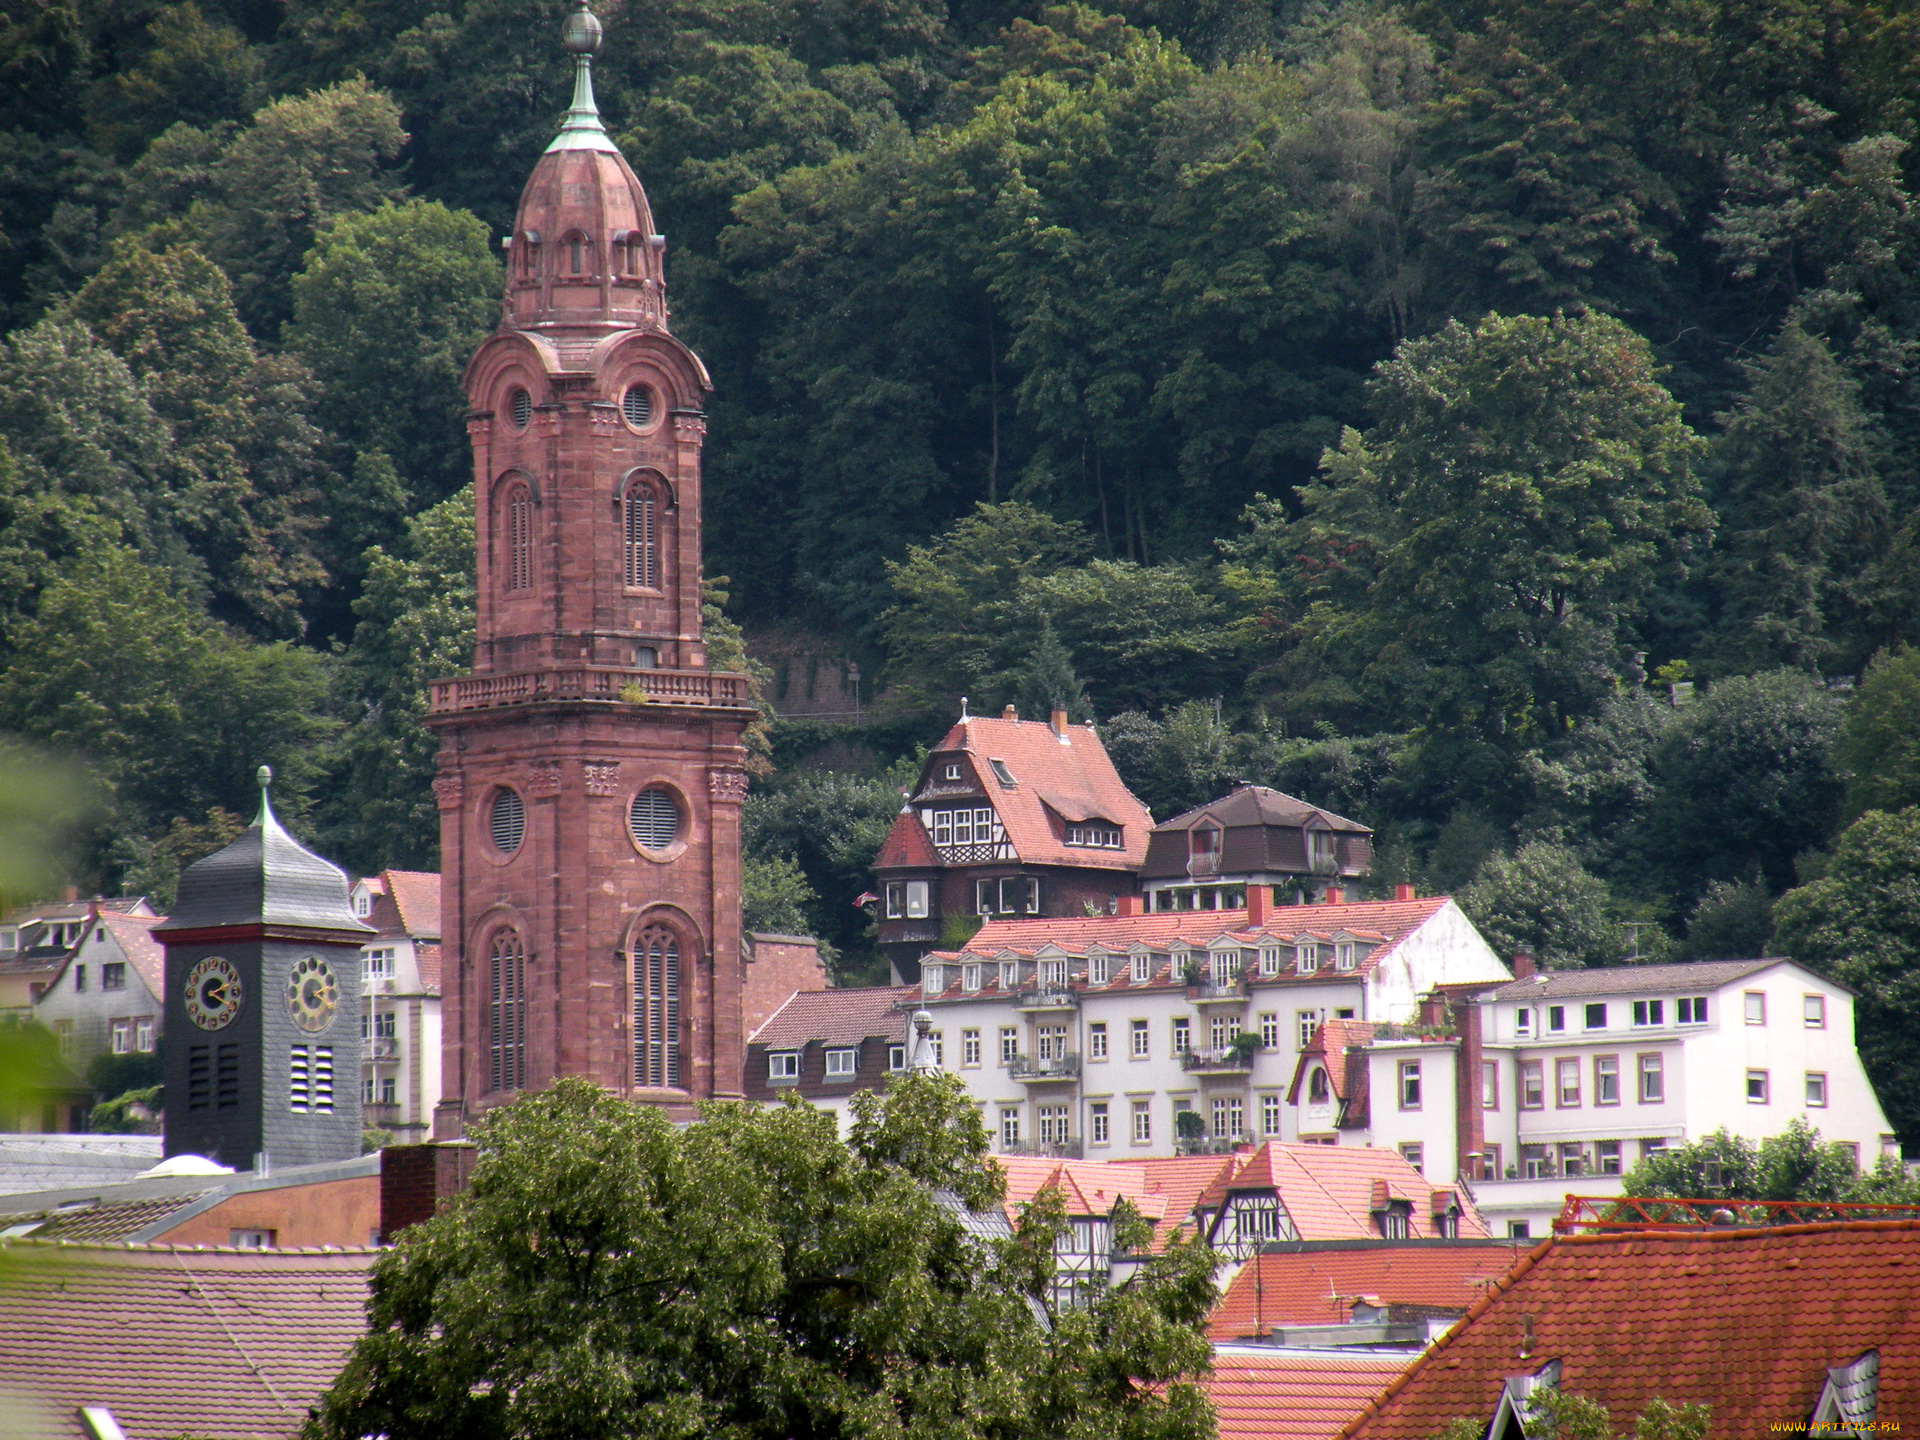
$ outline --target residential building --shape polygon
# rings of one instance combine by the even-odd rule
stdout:
[[[1817,1224],[1632,1227],[1556,1235],[1527,1256],[1345,1430],[1345,1440],[1426,1440],[1462,1416],[1487,1426],[1488,1440],[1521,1440],[1521,1423],[1536,1388],[1550,1387],[1606,1405],[1617,1433],[1630,1427],[1652,1401],[1708,1406],[1711,1435],[1762,1435],[1776,1428],[1890,1431],[1920,1421],[1920,1313],[1912,1271],[1920,1261],[1920,1220],[1852,1220],[1837,1217]]]
[[[1899,1149],[1857,1054],[1852,991],[1790,960],[1772,959],[1535,972],[1523,959],[1521,979],[1491,987],[1464,986],[1429,998],[1412,1024],[1332,1028],[1300,1063],[1290,1094],[1302,1135],[1399,1150],[1435,1178],[1463,1175],[1482,1214],[1502,1234],[1543,1236],[1567,1194],[1617,1195],[1623,1173],[1651,1152],[1723,1130],[1757,1142],[1801,1119],[1851,1149],[1864,1168]]]
[[[90,905],[80,932],[34,1004],[33,1019],[56,1037],[62,1058],[83,1076],[102,1054],[157,1057],[162,1029],[164,952],[152,932],[164,917],[110,910],[96,902]]]
[[[1249,890],[1250,909],[1142,914],[1128,897],[1115,915],[992,920],[962,948],[928,955],[915,1005],[926,1008],[942,1066],[959,1074],[984,1109],[998,1150],[1102,1158],[1173,1155],[1180,1150],[1299,1138],[1295,1111],[1286,1102],[1300,1052],[1328,1020],[1412,1021],[1422,995],[1441,985],[1500,983],[1509,973],[1451,899],[1417,897],[1405,886],[1395,900],[1272,907],[1262,885]]]
[[[1248,886],[1265,886],[1284,901],[1311,905],[1339,899],[1347,882],[1369,874],[1372,834],[1368,827],[1273,789],[1242,783],[1229,794],[1153,826],[1139,874],[1146,911],[1243,909]]]
[[[503,321],[473,354],[465,376],[475,489],[476,617],[472,673],[431,683],[426,725],[438,736],[446,998],[438,1136],[453,1139],[473,1115],[571,1075],[687,1119],[701,1100],[740,1097],[747,1030],[740,892],[740,815],[748,780],[743,732],[755,719],[747,676],[713,669],[703,634],[701,458],[709,377],[699,358],[668,329],[664,244],[642,186],[597,117],[589,73],[602,25],[583,9],[566,22],[576,69],[575,103],[524,185],[506,251]]]
[[[1114,914],[1135,891],[1134,874],[1146,856],[1151,815],[1121,780],[1092,725],[1069,725],[1065,710],[1055,710],[1047,721],[1022,721],[1010,705],[999,718],[963,716],[928,755],[916,784],[876,859],[878,948],[889,959],[895,983],[918,983],[922,956],[936,949],[951,948],[986,919]]]
[[[852,987],[796,992],[749,1037],[744,1083],[747,1099],[769,1104],[792,1092],[837,1116],[844,1132],[850,1097],[859,1091],[879,1089],[887,1076],[904,1072],[908,1064],[907,1018],[902,1006],[917,993],[910,987]]]
[[[155,913],[144,897],[81,900],[70,886],[66,899],[16,907],[0,918],[0,1023],[30,1019],[32,1007],[65,960],[68,952],[86,931],[90,917],[97,912],[149,916]]]
[[[1418,1328],[1417,1348],[1426,1342],[1429,1320],[1444,1325],[1464,1314],[1527,1253],[1531,1243],[1484,1237],[1461,1238],[1267,1241],[1234,1275],[1208,1324],[1215,1342],[1240,1340],[1295,1344],[1391,1344],[1404,1337],[1374,1334],[1356,1341],[1357,1332]]]
[[[441,877],[437,873],[388,870],[356,881],[349,892],[353,913],[377,932],[361,946],[363,1119],[366,1125],[387,1131],[400,1144],[427,1140],[441,1092]]]

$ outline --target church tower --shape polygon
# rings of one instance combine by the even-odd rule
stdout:
[[[751,719],[746,676],[710,671],[702,636],[701,519],[704,365],[668,331],[663,248],[642,187],[597,117],[589,68],[602,28],[582,0],[562,32],[577,69],[571,108],[525,186],[509,240],[503,324],[474,355],[465,378],[475,477],[478,603],[473,674],[433,683],[428,724],[437,733],[445,938],[444,1093],[435,1135],[452,1137],[479,1111],[572,1074],[687,1117],[695,1100],[740,1094],[743,1044],[738,822],[746,787],[742,733]]]
[[[361,945],[375,932],[353,915],[345,873],[291,838],[274,815],[266,789],[271,772],[261,767],[261,808],[254,824],[225,848],[194,863],[182,873],[172,914],[153,933],[165,948],[164,1017],[165,1155],[199,1154],[244,1171],[263,1155],[282,1165],[350,1159],[361,1152]]]

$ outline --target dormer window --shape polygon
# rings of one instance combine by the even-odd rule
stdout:
[[[1183,981],[1191,975],[1191,952],[1184,949],[1176,949],[1170,952],[1170,966],[1171,972],[1176,981]]]
[[[944,778],[949,781],[957,781],[962,779],[962,766],[957,763],[949,763],[944,766]]]
[[[978,992],[982,987],[982,966],[977,963],[970,963],[962,966],[962,990],[969,993]]]
[[[1328,1075],[1325,1069],[1317,1066],[1311,1070],[1309,1077],[1308,1092],[1309,1103],[1315,1105],[1324,1105],[1331,1099]]]
[[[1337,943],[1334,948],[1335,952],[1335,969],[1345,971],[1354,969],[1358,962],[1360,948],[1355,942],[1343,941]]]
[[[1388,1200],[1384,1208],[1374,1211],[1372,1216],[1381,1238],[1403,1240],[1410,1238],[1412,1206],[1410,1200]]]
[[[1151,981],[1154,967],[1152,953],[1143,951],[1132,955],[1131,960],[1130,981],[1134,984],[1145,984]]]
[[[1318,967],[1318,947],[1316,942],[1309,940],[1302,940],[1295,943],[1295,964],[1301,974],[1314,973]]]
[[[1103,952],[1091,951],[1088,957],[1088,984],[1093,985],[1106,985],[1111,977],[1110,957]]]
[[[1189,830],[1190,854],[1196,858],[1218,858],[1221,847],[1221,831],[1219,826],[1211,822],[1206,822]]]
[[[1064,960],[1048,960],[1040,963],[1039,970],[1040,984],[1050,988],[1062,988],[1068,983],[1068,963]]]
[[[1117,849],[1122,848],[1122,832],[1120,828],[1098,822],[1084,824],[1068,825],[1065,831],[1065,844],[1072,846]]]
[[[999,967],[999,986],[1004,991],[1011,991],[1017,986],[1019,977],[1017,961],[1002,961]]]
[[[940,995],[946,987],[945,968],[937,964],[930,964],[923,969],[923,994],[930,997]]]
[[[1277,975],[1282,967],[1281,951],[1279,947],[1265,947],[1260,950],[1259,973],[1264,977],[1271,977]]]
[[[1316,829],[1307,831],[1309,867],[1316,873],[1329,873],[1336,868],[1336,857],[1335,836],[1331,831]]]

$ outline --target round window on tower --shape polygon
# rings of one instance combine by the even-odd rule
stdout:
[[[644,850],[658,852],[670,849],[678,838],[681,825],[680,810],[673,797],[665,788],[655,786],[642,791],[636,795],[630,805],[629,824],[634,841]]]
[[[532,412],[532,397],[526,388],[516,388],[510,393],[508,407],[511,421],[516,429],[525,430],[530,423]]]
[[[655,405],[652,392],[644,386],[636,385],[628,388],[622,400],[622,412],[627,423],[636,430],[646,429],[652,422],[655,414]]]
[[[488,816],[489,836],[495,849],[504,856],[516,853],[524,838],[525,824],[524,802],[518,792],[503,786],[495,789],[489,803]]]

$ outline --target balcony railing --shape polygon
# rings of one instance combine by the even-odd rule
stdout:
[[[398,1103],[388,1102],[384,1103],[368,1102],[362,1106],[362,1124],[368,1127],[390,1130],[399,1126],[403,1121],[402,1108]]]
[[[371,1062],[394,1061],[401,1058],[398,1039],[394,1037],[375,1037],[366,1041],[365,1058]]]
[[[1065,1009],[1078,1007],[1080,995],[1069,986],[1054,984],[1032,984],[1016,993],[1014,1008],[1025,1011]]]
[[[1249,995],[1243,978],[1237,976],[1223,981],[1202,978],[1187,984],[1187,995],[1190,1002],[1197,1003],[1244,1002]]]
[[[1181,1155],[1216,1155],[1233,1153],[1238,1148],[1252,1143],[1253,1137],[1243,1133],[1238,1135],[1218,1136],[1203,1136],[1176,1140],[1176,1152]]]
[[[1026,1140],[1003,1144],[999,1147],[1001,1154],[1078,1159],[1083,1155],[1082,1140],[1069,1139],[1064,1141]]]
[[[1014,1079],[1031,1082],[1064,1081],[1078,1079],[1081,1067],[1081,1057],[1076,1053],[1059,1056],[1037,1058],[1024,1055],[1016,1055],[1008,1065],[1009,1075]]]
[[[635,669],[619,667],[582,665],[571,667],[467,676],[430,682],[430,713],[441,714],[547,701],[587,701],[618,702],[638,692],[646,702],[740,707],[748,704],[746,676],[700,670]]]
[[[1183,1070],[1190,1073],[1250,1073],[1253,1063],[1253,1052],[1239,1047],[1222,1047],[1220,1048],[1191,1049],[1180,1056]]]

